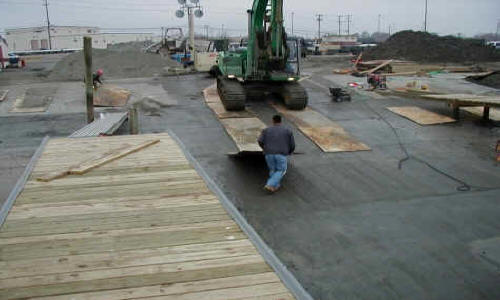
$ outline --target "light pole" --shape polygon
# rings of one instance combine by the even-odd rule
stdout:
[[[427,22],[428,6],[428,0],[425,0],[425,12],[424,27],[424,32],[427,32]]]
[[[194,40],[195,42],[194,25],[194,16],[200,19],[203,15],[203,10],[199,3],[199,0],[190,0],[190,3],[187,3],[187,0],[178,0],[178,2],[181,6],[179,10],[176,11],[176,16],[179,18],[183,18],[186,11],[188,15],[189,29],[189,48],[191,52],[192,57],[195,58],[195,45]]]

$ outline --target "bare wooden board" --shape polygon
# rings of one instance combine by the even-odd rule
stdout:
[[[94,105],[97,106],[118,107],[122,107],[126,105],[130,97],[131,93],[130,91],[117,86],[111,85],[103,85],[96,90],[95,89],[94,101]]]
[[[392,60],[388,60],[379,65],[378,66],[366,71],[360,72],[360,74],[370,74],[386,66],[387,65],[391,64],[394,61]]]
[[[9,91],[10,90],[0,90],[0,102],[4,101],[6,98]]]
[[[372,150],[366,145],[356,140],[338,124],[327,118],[323,115],[309,108],[301,111],[288,110],[284,106],[275,104],[274,106],[277,110],[298,127],[300,131],[308,137],[319,147],[325,152],[342,152],[363,151]]]
[[[441,95],[435,94],[437,95],[428,95],[422,96],[426,99],[433,100],[439,100],[451,102],[459,104],[466,104],[475,105],[479,106],[486,105],[493,107],[500,107],[500,96],[486,96],[482,95],[462,94],[445,94]]]
[[[467,112],[479,117],[482,117],[484,108],[481,106],[475,106],[471,107],[461,107],[460,109]],[[490,119],[494,121],[500,121],[500,109],[491,108],[489,114],[489,119]]]
[[[86,173],[95,168],[99,167],[112,161],[123,157],[141,150],[145,148],[155,144],[161,140],[153,140],[151,141],[147,141],[135,146],[126,145],[119,148],[120,149],[113,150],[105,154],[98,158],[89,161],[85,161],[74,167],[69,168],[61,171],[57,171],[41,176],[37,178],[38,181],[47,182],[64,177],[71,174],[78,175],[82,175]]]
[[[102,138],[54,139],[49,141],[34,170],[42,174],[73,165],[75,161],[109,155],[110,150],[119,148],[123,145],[141,145],[152,141],[161,140],[144,151],[139,151],[115,160],[81,176],[65,177],[53,182],[40,182],[32,175],[14,204],[0,232],[0,299],[103,299],[107,300],[148,298],[155,299],[295,299],[241,229],[228,214],[219,201],[188,161],[179,147],[166,133],[157,135],[119,136]]]
[[[227,119],[221,119],[220,121],[237,146],[239,152],[262,152],[262,150],[258,144],[257,140],[261,132],[267,127],[262,121],[257,118],[229,118]]]
[[[207,106],[212,109],[219,119],[234,118],[248,118],[253,117],[256,115],[248,110],[238,111],[226,111],[217,92],[217,88],[214,84],[203,91],[205,99]]]
[[[414,107],[410,106],[411,107],[388,107],[387,109],[395,113],[411,120],[421,125],[432,125],[439,124],[456,122],[456,120],[450,117],[441,115],[418,107]]]

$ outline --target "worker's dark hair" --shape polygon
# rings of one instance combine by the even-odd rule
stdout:
[[[273,118],[273,122],[276,123],[281,123],[282,119],[281,115],[274,115]]]

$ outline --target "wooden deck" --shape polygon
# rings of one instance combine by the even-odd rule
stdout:
[[[15,202],[0,232],[0,299],[142,299],[295,299],[262,257],[248,238],[226,212],[219,201],[187,159],[175,141],[168,134],[152,135],[50,140],[34,169],[24,189]],[[99,154],[126,144],[140,143],[152,139],[160,139],[159,143],[95,169],[84,175],[71,175],[48,182],[35,181],[36,177],[75,165]]]

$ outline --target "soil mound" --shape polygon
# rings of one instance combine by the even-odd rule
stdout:
[[[500,52],[491,47],[484,45],[484,40],[474,39],[466,39],[449,36],[440,37],[440,36],[424,32],[406,31],[401,31],[391,36],[386,42],[382,43],[376,47],[366,50],[363,55],[364,60],[381,59],[398,59],[415,61],[420,62],[449,62],[458,63],[496,61],[500,61]]]
[[[178,63],[168,58],[164,58],[157,54],[145,53],[131,47],[117,47],[113,49],[93,49],[93,70],[104,69],[104,78],[123,78],[146,77],[150,77],[156,74],[162,74],[165,67],[181,67]],[[49,76],[50,79],[65,80],[83,80],[84,76],[84,62],[83,51],[70,54],[57,63]]]
[[[491,87],[498,89],[500,89],[500,71],[495,71],[488,75],[484,76],[473,76],[467,77],[468,80],[475,83]]]

